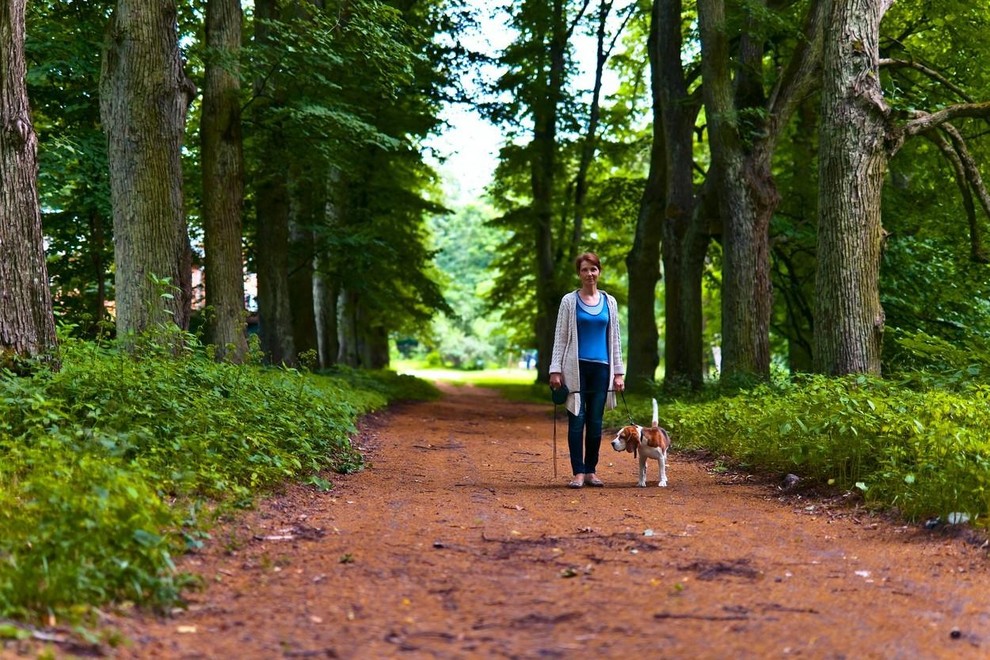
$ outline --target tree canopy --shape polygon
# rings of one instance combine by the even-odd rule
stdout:
[[[729,3],[711,0],[688,6],[677,0],[563,0],[505,3],[458,0],[358,0],[156,3],[149,8],[149,44],[175,44],[158,73],[129,69],[120,36],[130,3],[47,1],[28,6],[23,40],[31,114],[39,145],[37,185],[55,314],[90,337],[163,304],[172,322],[226,348],[257,329],[269,362],[386,367],[392,342],[401,337],[439,345],[434,318],[446,317],[444,331],[507,353],[538,350],[538,379],[545,378],[556,304],[574,283],[571,262],[582,250],[597,250],[604,260],[602,286],[622,301],[638,381],[699,386],[705,377],[765,380],[772,371],[896,371],[922,335],[961,343],[987,341],[990,195],[984,181],[990,76],[981,65],[989,12],[963,0],[876,2],[875,38],[844,42],[825,26],[844,5],[816,0]],[[840,222],[834,213],[852,193],[829,184],[827,153],[841,108],[826,75],[867,56],[880,155],[876,198]],[[472,108],[502,129],[504,137],[493,181],[471,209],[450,209],[430,157],[430,138],[445,131],[440,112],[448,102]],[[153,129],[121,114],[150,99],[154,74],[179,82],[169,121],[178,122],[169,174],[142,167],[125,140]],[[843,318],[863,312],[864,296],[824,273],[876,272],[872,321],[878,353],[868,362],[839,364],[823,352],[852,330]],[[876,216],[875,250],[861,264],[846,263],[832,246],[855,238],[858,221]],[[159,261],[138,222],[145,213],[171,215],[177,238]],[[508,30],[499,51],[483,51],[477,37],[494,21]],[[149,210],[151,182],[171,201],[170,211]],[[257,277],[257,308],[239,302]],[[857,149],[870,142],[856,129],[843,139]],[[196,289],[205,265],[207,295]],[[233,160],[217,161],[219,144]],[[243,359],[243,345],[225,358]]]

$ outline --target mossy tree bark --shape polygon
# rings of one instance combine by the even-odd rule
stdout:
[[[185,220],[180,153],[187,109],[195,90],[183,71],[178,43],[176,2],[172,0],[119,0],[109,23],[101,77],[101,116],[107,137],[114,227],[116,274],[116,316],[118,337],[127,337],[163,323],[174,323],[185,329],[188,325],[188,304],[186,289],[189,275],[182,266],[188,259],[188,239]]]
[[[879,296],[879,271],[883,232],[881,221],[881,192],[888,161],[886,140],[889,109],[883,98],[879,80],[879,26],[890,0],[834,0],[828,19],[824,59],[819,158],[818,267],[816,282],[815,347],[815,371],[829,375],[855,373],[880,374],[884,315]]]
[[[736,64],[732,62],[725,0],[698,0],[705,105],[712,153],[712,171],[717,185],[723,237],[722,312],[722,378],[728,381],[770,378],[770,352],[769,335],[772,306],[772,290],[770,272],[770,221],[781,199],[772,174],[772,161],[778,140],[799,102],[815,82],[821,55],[821,40],[825,3],[818,0],[809,4],[802,37],[797,42],[771,91],[766,90],[766,39],[760,34],[762,26],[754,17],[743,19]]]
[[[240,0],[209,0],[206,7],[206,39],[208,58],[206,63],[201,130],[206,300],[209,310],[208,341],[215,346],[217,358],[240,363],[247,352],[242,240],[242,216],[244,197],[244,171],[240,97],[239,59],[242,15]]]

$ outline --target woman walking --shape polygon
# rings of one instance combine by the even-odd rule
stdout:
[[[549,384],[554,391],[565,385],[570,391],[565,406],[568,412],[568,442],[573,479],[568,485],[572,488],[587,486],[600,487],[604,485],[596,473],[601,441],[603,415],[606,405],[611,409],[616,406],[615,391],[624,391],[624,365],[622,359],[617,303],[614,297],[597,288],[602,264],[594,252],[584,252],[574,261],[581,283],[581,288],[563,296],[559,308],[554,343],[549,370]]]

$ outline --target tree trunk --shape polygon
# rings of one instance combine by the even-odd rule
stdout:
[[[667,174],[666,167],[667,153],[663,129],[661,93],[660,55],[657,51],[658,35],[661,25],[658,9],[661,3],[655,0],[648,46],[652,86],[653,108],[652,143],[649,171],[640,205],[632,248],[626,258],[628,278],[628,320],[627,324],[628,352],[626,382],[631,391],[641,390],[654,381],[660,361],[659,348],[659,335],[656,318],[656,290],[660,275],[660,249],[662,237]]]
[[[772,307],[769,238],[770,222],[780,199],[772,174],[772,160],[778,137],[814,78],[820,58],[820,41],[824,2],[812,2],[805,21],[803,39],[799,39],[769,98],[765,90],[765,56],[762,37],[752,37],[764,29],[748,18],[739,41],[739,63],[732,77],[724,0],[700,0],[699,10],[705,102],[712,153],[712,171],[718,185],[720,214],[723,220],[722,377],[728,381],[769,378],[770,357],[769,336]]]
[[[208,327],[208,341],[215,346],[217,359],[241,363],[247,351],[242,244],[242,219],[244,174],[240,104],[240,84],[238,60],[240,50],[242,13],[240,0],[209,0],[206,7],[206,42],[209,54],[206,67],[201,126],[206,302],[211,314]]]
[[[659,335],[656,317],[656,301],[657,285],[660,279],[660,250],[662,234],[665,194],[665,153],[660,117],[655,117],[651,153],[650,169],[640,204],[633,244],[626,258],[628,278],[628,308],[627,335],[628,339],[626,383],[630,391],[644,391],[656,380],[656,372],[660,362],[659,349]]]
[[[776,268],[776,297],[783,309],[776,314],[780,324],[778,331],[788,342],[788,365],[792,373],[812,371],[814,284],[816,270],[815,247],[814,243],[817,199],[816,153],[818,116],[816,104],[809,102],[801,103],[797,113],[797,125],[791,143],[791,158],[785,167],[791,172],[790,193],[784,203],[788,207],[782,211],[790,219],[794,229],[784,240],[775,241],[773,251]]]
[[[819,156],[818,271],[816,280],[815,371],[829,375],[860,373],[879,375],[884,316],[879,297],[879,271],[883,230],[881,224],[881,192],[888,159],[885,142],[888,112],[879,83],[879,26],[889,0],[833,0],[826,33]]]
[[[116,277],[116,312],[118,337],[126,337],[169,321],[184,326],[187,304],[183,299],[181,266],[188,240],[186,235],[180,155],[186,112],[194,91],[184,74],[178,44],[175,0],[120,0],[111,19],[101,75],[101,116],[107,137],[114,226]]]
[[[340,349],[338,333],[338,308],[339,286],[326,273],[329,267],[329,260],[320,255],[318,259],[317,272],[314,278],[314,307],[317,333],[319,364],[321,368],[328,368],[336,363]]]
[[[92,244],[89,250],[93,278],[96,285],[96,291],[91,308],[92,322],[87,334],[95,335],[101,331],[101,324],[107,319],[107,293],[106,286],[108,274],[107,270],[108,266],[105,259],[106,245],[105,216],[94,210],[89,215],[90,240]]]
[[[769,179],[769,160],[764,153],[761,162],[747,156],[740,130],[739,108],[743,106],[734,99],[724,1],[720,0],[700,0],[699,5],[699,21],[702,46],[702,64],[706,113],[712,153],[712,173],[717,183],[720,213],[723,222],[722,343],[721,376],[730,381],[739,377],[767,378],[769,374],[770,278],[769,273],[769,220],[776,203],[774,186]],[[760,67],[759,56],[748,53],[746,49],[754,45],[744,36],[740,44],[744,71],[749,63]],[[741,96],[761,93],[757,86],[747,86],[748,77],[739,73],[736,83]],[[763,105],[760,98],[742,100],[745,104]]]
[[[389,364],[389,357],[388,334],[387,329],[375,321],[374,315],[369,315],[363,307],[359,309],[360,329],[362,336],[361,344],[362,348],[361,359],[361,367],[365,369],[378,370],[387,368]]]
[[[318,355],[318,344],[314,304],[315,245],[313,228],[317,211],[321,206],[317,200],[312,182],[303,178],[300,163],[295,163],[289,167],[290,185],[289,255],[288,274],[289,294],[292,313],[293,341],[297,356],[310,352],[314,355]]]
[[[262,351],[269,363],[292,365],[296,363],[288,274],[289,254],[289,227],[290,207],[285,172],[286,157],[282,145],[285,139],[275,128],[264,138],[255,192],[257,227],[257,260],[259,324]],[[258,0],[255,4],[256,17],[260,19],[278,19],[278,0]],[[257,20],[255,26],[258,43],[268,43],[270,39],[269,28],[263,20]],[[275,89],[270,104],[278,105],[283,91]]]
[[[345,288],[340,297],[340,343],[341,351],[338,362],[354,368],[369,369],[383,369],[389,365],[388,330],[375,321],[375,315],[369,313],[359,294]]]
[[[32,125],[25,81],[26,69],[24,53],[25,23],[25,0],[0,0],[0,112],[0,366],[18,371],[26,367],[22,360],[34,358],[50,358],[56,343],[54,319],[45,256],[37,188],[37,136]]]
[[[338,363],[355,368],[360,366],[362,350],[360,339],[358,311],[359,296],[352,290],[345,288],[341,290],[339,301],[339,312],[338,337],[339,353],[337,357]]]
[[[536,310],[534,325],[537,342],[537,382],[547,382],[558,306],[564,290],[557,282],[557,261],[555,254],[552,222],[553,218],[553,198],[555,191],[558,107],[561,101],[565,74],[565,53],[568,39],[565,21],[565,3],[561,0],[553,0],[552,7],[553,18],[550,33],[547,37],[549,50],[545,94],[534,101],[532,109],[534,126],[533,139],[530,144],[531,160],[532,211],[534,218],[535,234]]]
[[[334,275],[334,256],[326,240],[319,240],[316,247],[314,283],[313,284],[314,311],[320,366],[326,369],[337,362],[340,349],[340,342],[338,328],[338,314],[340,286]],[[342,177],[339,169],[331,168],[327,176],[324,216],[324,231],[328,234],[340,225],[342,211],[341,200],[343,195],[340,189]]]
[[[654,122],[662,122],[665,150],[666,206],[664,210],[662,251],[665,285],[665,304],[664,383],[667,388],[687,387],[699,389],[703,382],[702,307],[702,277],[709,238],[704,217],[697,212],[693,178],[694,162],[692,138],[698,106],[689,99],[688,86],[680,57],[681,45],[682,4],[680,0],[654,0],[651,37],[656,40],[656,53],[651,47],[651,65],[654,70]]]
[[[257,218],[257,263],[259,320],[261,347],[267,361],[271,364],[295,365],[296,361],[290,300],[288,269],[289,259],[289,213],[288,194],[284,180],[266,165],[256,192]],[[268,153],[273,159],[282,157],[277,146],[270,146]]]

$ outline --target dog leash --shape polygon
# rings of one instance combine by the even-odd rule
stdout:
[[[553,440],[552,451],[553,457],[553,474],[555,481],[557,478],[557,427],[556,423],[557,419],[557,406],[563,404],[554,403],[553,424]],[[605,394],[610,393],[619,392],[630,423],[635,423],[630,411],[624,395],[624,390],[609,389],[604,391]],[[594,391],[577,390],[573,392],[568,391],[567,396],[574,394],[583,394]]]

